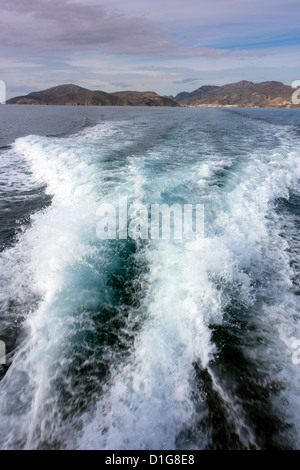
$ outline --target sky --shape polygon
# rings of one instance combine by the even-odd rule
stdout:
[[[275,80],[290,85],[296,80],[300,80],[300,0],[38,0],[0,0],[0,80],[5,80],[8,98],[66,83],[73,83],[89,89],[109,92],[126,90],[153,91],[163,95],[175,95],[182,91],[192,91],[204,85],[219,85],[245,80],[256,82]]]

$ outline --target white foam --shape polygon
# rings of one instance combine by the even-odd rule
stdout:
[[[36,448],[43,442],[61,441],[67,447],[111,449],[176,449],[180,433],[205,420],[208,410],[204,395],[197,404],[193,398],[196,389],[194,362],[209,371],[215,391],[227,406],[229,420],[246,447],[256,445],[254,433],[247,420],[241,403],[212,371],[210,364],[219,353],[211,338],[210,324],[222,324],[225,309],[232,299],[226,293],[226,285],[234,286],[237,301],[247,309],[254,305],[257,298],[261,297],[263,317],[255,320],[265,331],[265,349],[246,352],[257,360],[260,353],[267,351],[274,332],[287,337],[278,347],[275,357],[265,359],[264,368],[272,362],[279,378],[288,382],[291,418],[296,425],[300,415],[295,390],[299,375],[289,359],[289,352],[285,345],[290,343],[291,317],[295,311],[295,302],[290,291],[291,281],[287,244],[280,235],[280,222],[274,211],[274,199],[288,196],[288,189],[297,187],[300,174],[299,156],[294,150],[294,142],[283,141],[278,153],[250,154],[227,179],[227,186],[219,188],[214,175],[223,167],[231,165],[232,159],[207,158],[206,162],[193,160],[192,150],[187,165],[171,160],[173,149],[168,153],[163,145],[140,155],[127,155],[126,164],[120,166],[107,163],[112,152],[131,144],[139,133],[128,125],[106,123],[72,137],[63,139],[30,136],[16,141],[14,151],[29,162],[34,180],[47,185],[47,192],[53,196],[52,206],[32,217],[32,225],[21,237],[18,244],[2,256],[12,279],[10,292],[33,290],[41,299],[38,308],[29,315],[25,325],[27,335],[1,385],[2,402],[0,406],[2,442],[3,448],[18,447]],[[206,239],[194,241],[151,241],[138,251],[149,270],[141,281],[146,292],[141,308],[146,321],[135,340],[129,359],[120,364],[112,364],[110,383],[104,384],[104,394],[98,398],[97,410],[83,416],[83,432],[75,434],[71,424],[61,422],[53,386],[62,366],[73,358],[60,356],[61,346],[65,342],[72,319],[71,298],[63,298],[63,304],[56,305],[60,294],[72,281],[70,268],[86,262],[87,258],[110,256],[95,244],[98,204],[105,199],[116,203],[120,194],[151,203],[159,202],[164,192],[172,193],[172,188],[197,184],[207,199]],[[206,448],[212,444],[211,429],[202,430],[186,447]],[[253,287],[255,280],[262,279],[267,269],[274,270],[260,290]],[[159,159],[166,164],[166,170],[154,174],[150,163]],[[269,298],[263,300],[263,288]]]
[[[227,298],[223,289],[218,290],[212,278],[218,278],[226,285],[236,286],[237,301],[247,309],[251,307],[262,294],[259,289],[255,290],[253,286],[257,278],[264,278],[264,269],[272,268],[274,273],[268,273],[275,286],[264,284],[267,297],[261,311],[262,317],[256,319],[257,326],[261,325],[265,343],[263,348],[246,352],[258,363],[263,363],[265,377],[271,368],[274,373],[273,379],[286,383],[287,377],[289,383],[284,392],[292,402],[289,410],[281,408],[283,420],[287,412],[296,426],[299,415],[298,403],[293,394],[293,370],[288,351],[279,340],[274,350],[272,335],[278,335],[290,320],[291,313],[295,311],[295,302],[291,291],[289,259],[285,252],[287,244],[279,234],[281,228],[274,210],[275,198],[288,197],[288,190],[297,187],[300,175],[300,164],[298,156],[284,141],[279,153],[254,154],[241,164],[239,174],[234,173],[225,188],[215,189],[211,196],[211,204],[215,218],[208,216],[207,232],[212,235],[209,239],[183,243],[151,241],[143,253],[149,265],[149,289],[145,304],[148,316],[141,334],[137,337],[130,361],[115,372],[93,418],[87,414],[83,435],[79,440],[79,448],[114,449],[176,449],[179,433],[190,428],[205,417],[207,412],[205,400],[196,406],[192,398],[195,386],[193,363],[198,363],[211,374],[214,389],[226,405],[229,420],[246,448],[257,446],[254,430],[249,425],[241,403],[211,370],[210,363],[217,351],[211,340],[209,325],[221,323],[227,303],[232,299]],[[213,446],[209,430],[198,438],[197,447]],[[210,173],[202,163],[197,174],[207,177]],[[266,353],[269,349],[274,355],[270,359]],[[190,441],[191,448],[196,444]],[[169,179],[174,183],[169,173]],[[298,438],[294,436],[295,444]]]
[[[101,174],[101,153],[90,142],[90,148],[87,147],[88,131],[76,136],[64,139],[30,136],[16,140],[13,149],[18,160],[22,156],[29,164],[33,180],[38,184],[46,184],[48,193],[53,197],[52,204],[49,208],[32,216],[31,226],[23,234],[16,245],[2,254],[2,268],[6,273],[7,281],[1,292],[3,299],[11,297],[23,302],[33,293],[40,298],[39,307],[29,314],[24,325],[26,336],[19,350],[15,353],[14,360],[2,383],[1,425],[2,445],[5,449],[13,446],[30,447],[35,448],[41,441],[53,438],[54,430],[46,428],[50,415],[44,414],[44,407],[52,408],[53,420],[51,426],[58,427],[62,425],[55,415],[58,411],[51,384],[54,365],[73,359],[60,357],[72,320],[72,299],[65,298],[59,309],[56,304],[58,297],[63,290],[73,282],[72,266],[84,265],[88,258],[101,260],[101,255],[95,243],[96,211],[98,202],[105,191],[105,171]],[[92,136],[97,134],[100,139],[110,134],[109,124],[91,130]],[[20,401],[19,406],[22,419],[19,418],[14,400]],[[75,299],[77,294],[75,285],[73,294]],[[40,435],[35,434],[40,428]]]

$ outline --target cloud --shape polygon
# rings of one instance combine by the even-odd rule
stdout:
[[[108,12],[103,6],[96,4],[68,2],[67,0],[31,0],[27,2],[20,0],[2,0],[0,27],[0,44],[11,49],[25,50],[37,54],[68,54],[76,52],[93,51],[118,55],[125,55],[151,57],[212,57],[216,58],[231,55],[232,51],[228,49],[203,47],[192,47],[181,40],[172,38],[167,32],[155,23],[144,18],[130,17],[118,12]],[[250,51],[234,51],[235,56],[250,54]]]
[[[127,0],[124,3],[119,0],[102,0],[102,4],[108,7],[114,7],[116,11],[121,11],[126,2],[126,11],[130,16],[137,15],[143,16],[155,21],[177,21],[201,24],[214,23],[228,23],[232,25],[234,23],[240,24],[242,19],[251,19],[255,18],[257,22],[261,21],[266,24],[275,20],[279,21],[286,18],[287,16],[297,24],[298,18],[294,16],[299,9],[299,0],[253,0],[249,2],[238,0],[212,0],[208,3],[207,0],[174,0],[150,0]],[[94,0],[89,3],[94,3],[98,0]],[[291,19],[291,12],[293,16]]]
[[[198,78],[187,78],[177,81],[173,81],[174,84],[183,84],[197,82],[202,81],[202,79]]]
[[[111,86],[112,85],[115,87],[117,87],[129,89],[131,86],[130,84],[122,82],[111,82]]]
[[[123,44],[123,50],[130,49],[136,42],[141,41],[143,37],[149,40],[149,35],[157,34],[161,37],[161,32],[150,26],[148,22],[144,20],[138,21],[134,19],[125,18],[121,15],[108,15],[103,7],[96,5],[85,5],[81,3],[69,3],[65,0],[53,0],[49,1],[35,0],[28,2],[17,0],[2,0],[1,30],[0,35],[2,45],[40,52],[63,52],[92,49],[98,46],[112,50],[117,50],[119,44]]]

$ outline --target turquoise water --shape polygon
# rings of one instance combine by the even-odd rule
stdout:
[[[4,449],[203,449],[300,448],[300,408],[299,391],[300,365],[293,360],[294,342],[300,339],[299,310],[300,193],[299,110],[168,108],[114,108],[0,106],[0,239],[1,301],[0,336],[7,346],[7,364],[0,367],[0,447]],[[192,240],[100,240],[97,236],[98,208],[104,201],[118,206],[119,198],[126,196],[129,204],[203,204],[205,213],[204,238]]]

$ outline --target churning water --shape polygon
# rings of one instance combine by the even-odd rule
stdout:
[[[6,343],[6,364],[0,365],[0,447],[4,449],[241,449],[300,448],[300,365],[295,358],[294,346],[300,338],[300,231],[300,117],[299,110],[274,110],[149,108],[82,108],[1,106],[0,163],[0,271],[0,339]],[[117,205],[119,198],[126,196],[130,204],[203,204],[205,209],[205,238],[174,240],[100,240],[97,236],[97,209],[104,201]]]

